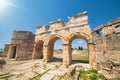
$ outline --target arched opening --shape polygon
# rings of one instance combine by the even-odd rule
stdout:
[[[39,59],[43,58],[43,50],[44,42],[41,40],[36,43],[35,44],[35,48],[33,58],[35,59]]]
[[[85,36],[83,36],[79,34],[71,36],[69,40],[70,52],[71,57],[72,61],[72,63],[89,63],[89,50],[88,46],[89,48],[88,42]]]
[[[88,48],[86,40],[85,40],[81,38],[76,38],[74,39],[73,39],[71,43],[71,47],[72,51],[71,50],[72,58],[72,62],[75,63],[79,62],[82,63],[89,63],[89,59]]]
[[[48,48],[49,56],[49,61],[62,62],[62,41],[59,37],[55,37],[51,39],[50,40],[48,44]]]
[[[54,61],[57,61],[62,62],[62,60],[63,54],[61,53],[63,53],[62,46],[62,41],[63,40],[59,39],[55,41],[54,44]]]

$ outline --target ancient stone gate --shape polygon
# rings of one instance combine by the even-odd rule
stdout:
[[[66,23],[64,22],[60,19],[59,19],[55,22],[50,22],[50,26],[41,26],[37,27],[37,29],[35,37],[35,41],[34,48],[32,56],[32,59],[36,59],[44,57],[42,58],[46,61],[52,61],[53,59],[54,42],[58,39],[61,39],[63,43],[62,45],[63,53],[63,64],[71,64],[72,60],[71,47],[71,43],[74,39],[78,38],[82,38],[87,41],[88,45],[88,47],[89,55],[92,57],[89,57],[90,64],[92,64],[94,61],[94,56],[92,56],[93,51],[93,47],[92,40],[91,31],[88,23],[88,19],[87,12],[82,12],[84,13],[81,13],[73,17],[68,17],[68,22]]]

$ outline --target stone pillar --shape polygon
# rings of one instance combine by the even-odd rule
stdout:
[[[63,44],[63,64],[66,65],[70,65],[72,61],[72,56],[71,51],[70,47],[71,48],[70,44]]]
[[[7,57],[8,57],[9,60],[11,57],[12,45],[10,45]]]
[[[44,45],[43,50],[43,59],[47,62],[52,61],[53,57],[52,56],[54,55],[49,54],[49,46],[48,45]]]
[[[19,51],[19,46],[16,46],[16,52],[15,59],[16,61],[19,57],[19,53],[18,55]]]
[[[91,68],[94,68],[95,58],[94,45],[93,43],[89,43],[88,45],[89,53],[89,64]]]

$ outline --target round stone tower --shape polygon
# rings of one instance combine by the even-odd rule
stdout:
[[[32,55],[34,42],[35,36],[32,32],[26,31],[14,31],[12,37],[10,46],[8,54],[8,57],[9,59],[22,60],[32,59]]]

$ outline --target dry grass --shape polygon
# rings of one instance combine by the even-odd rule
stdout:
[[[73,52],[72,56],[72,60],[80,60],[89,61],[88,51],[86,50],[76,50],[77,54],[74,54]]]
[[[54,50],[54,54],[61,54],[64,53],[60,50]]]
[[[72,60],[80,60],[89,61],[88,51],[86,50],[73,50],[72,53]],[[59,50],[54,50],[54,54],[62,54],[63,52]]]

